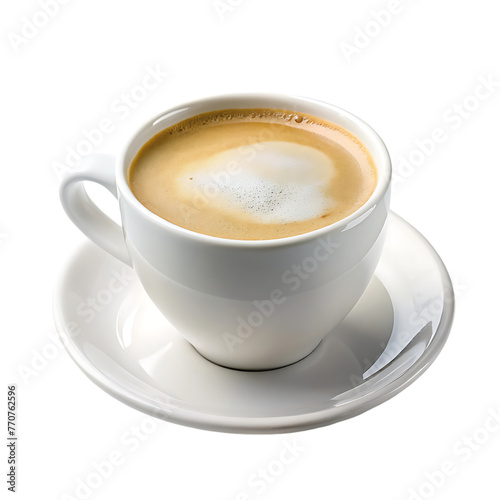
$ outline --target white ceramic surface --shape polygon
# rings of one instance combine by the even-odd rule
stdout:
[[[453,289],[445,267],[431,246],[418,232],[396,215],[389,216],[386,244],[375,274],[363,296],[350,313],[321,343],[312,354],[297,363],[280,369],[257,372],[232,370],[213,364],[198,354],[193,348],[159,312],[149,299],[132,270],[91,243],[86,244],[71,258],[55,293],[54,308],[56,322],[62,342],[78,366],[105,391],[132,407],[165,420],[199,428],[230,432],[259,433],[290,432],[321,426],[352,417],[385,401],[405,388],[426,370],[442,349],[451,327],[454,307]]]
[[[309,99],[268,94],[242,94],[205,99],[182,105],[150,121],[130,140],[117,160],[110,156],[93,155],[84,159],[77,170],[67,175],[61,185],[61,201],[70,218],[92,240],[125,263],[132,264],[150,298],[169,320],[203,356],[224,366],[257,370],[284,366],[307,356],[334,326],[340,322],[357,302],[371,279],[383,247],[384,228],[389,208],[391,165],[385,145],[373,129],[353,115],[332,105]],[[252,107],[276,108],[308,113],[339,124],[359,138],[371,152],[378,170],[378,184],[370,199],[357,211],[337,223],[299,236],[267,241],[242,241],[217,238],[192,232],[167,222],[146,209],[133,195],[126,181],[129,166],[141,146],[159,131],[190,116],[213,110]],[[90,200],[83,187],[84,180],[100,183],[119,199],[123,230],[100,211]]]

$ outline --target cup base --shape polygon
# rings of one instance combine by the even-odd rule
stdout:
[[[203,355],[199,350],[192,346],[198,355],[202,357],[209,362],[213,364],[222,368],[243,372],[267,372],[277,370],[288,367],[300,362],[312,354],[320,345],[323,340],[321,340],[311,351],[297,360],[292,362],[277,366],[266,368],[253,369],[245,368],[241,368],[229,366],[222,364],[212,360],[208,357]]]

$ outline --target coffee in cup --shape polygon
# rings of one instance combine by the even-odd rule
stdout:
[[[184,120],[161,131],[144,144],[134,159],[129,172],[129,184],[135,196],[147,209],[169,222],[189,230],[215,237],[243,240],[263,240],[289,237],[315,230],[343,219],[357,210],[369,199],[377,184],[377,173],[372,156],[359,139],[340,126],[305,113],[285,110],[284,109],[227,109],[203,113]]]

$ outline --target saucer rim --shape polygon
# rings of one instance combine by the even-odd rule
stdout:
[[[416,229],[399,215],[390,210],[388,218],[388,222],[394,219],[411,229],[429,251],[439,270],[442,286],[448,293],[439,323],[432,338],[420,358],[394,380],[375,391],[360,395],[357,399],[348,403],[348,408],[342,405],[296,415],[261,417],[241,417],[207,413],[177,407],[173,408],[166,403],[155,402],[112,380],[102,373],[77,346],[65,327],[63,307],[59,297],[63,296],[67,277],[75,262],[84,249],[84,245],[80,245],[69,257],[58,277],[53,296],[53,314],[57,332],[63,345],[70,356],[83,373],[99,387],[113,397],[133,408],[157,418],[177,424],[200,429],[222,432],[248,434],[268,434],[297,432],[325,426],[348,419],[363,413],[389,400],[411,384],[424,373],[435,360],[443,348],[449,336],[454,317],[455,299],[452,283],[448,272],[438,253],[426,238]]]

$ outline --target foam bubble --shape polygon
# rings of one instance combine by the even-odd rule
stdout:
[[[298,222],[320,217],[332,207],[332,198],[326,192],[334,174],[334,170],[331,159],[320,151],[312,147],[289,142],[277,141],[269,141],[238,148],[230,149],[186,166],[185,174],[179,178],[178,183],[181,193],[186,199],[203,198],[212,208],[215,204],[219,209],[233,214],[237,211],[260,222],[269,224]]]

